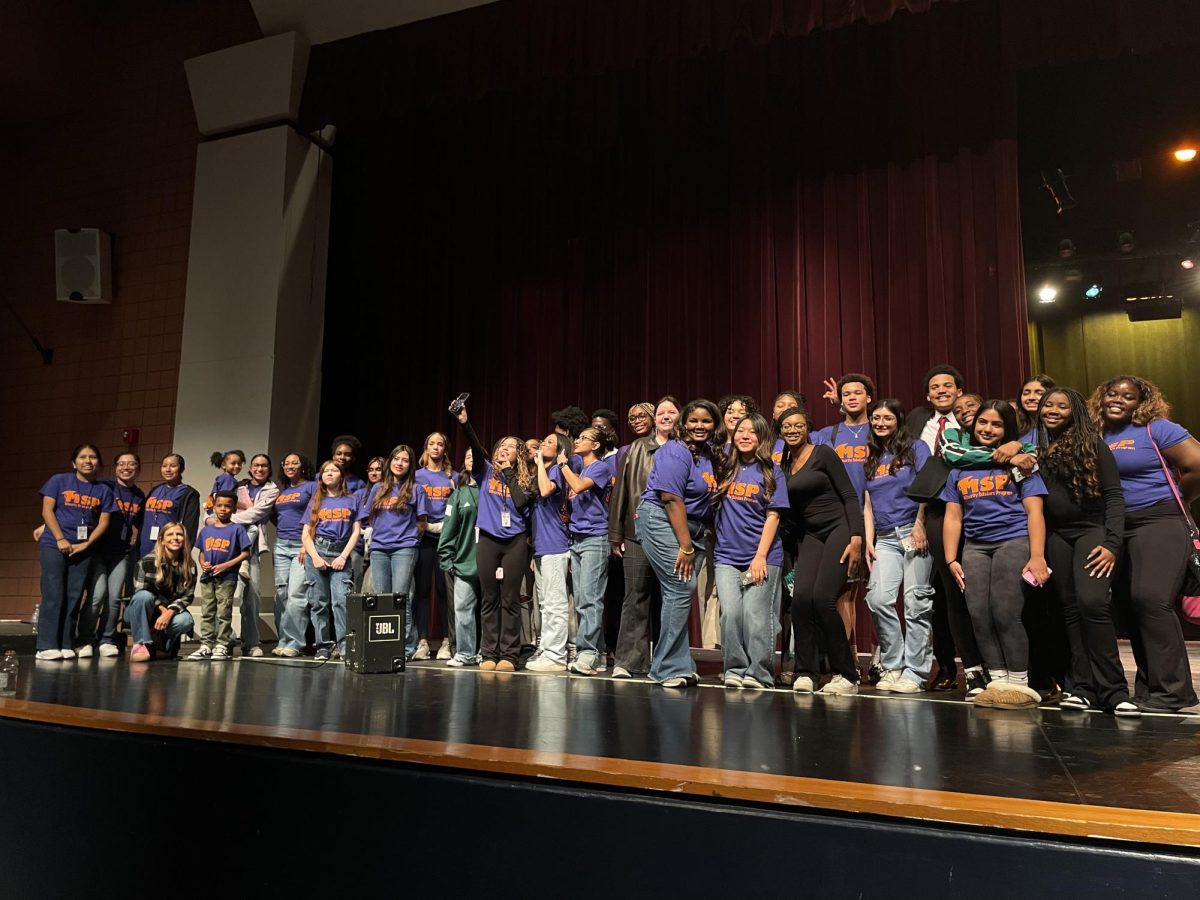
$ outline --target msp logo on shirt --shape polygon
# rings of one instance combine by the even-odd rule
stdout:
[[[731,483],[727,496],[728,499],[741,502],[760,502],[759,498],[762,492],[762,488],[759,484],[740,482]]]
[[[488,490],[489,494],[507,498],[510,494],[507,484],[493,476],[488,479]]]
[[[212,551],[220,552],[229,550],[231,546],[231,541],[226,538],[206,537],[204,544],[204,548],[205,552]]]
[[[139,501],[135,499],[127,501],[117,498],[116,503],[121,512],[128,518],[134,518],[141,509],[141,505]]]
[[[868,447],[861,445],[859,446],[840,444],[834,448],[840,460],[844,463],[863,463],[866,459],[868,455]]]
[[[89,494],[82,494],[74,490],[68,489],[63,492],[63,505],[69,507],[84,509],[93,509],[99,507],[101,502],[100,498],[92,496]]]
[[[146,502],[146,511],[152,513],[165,513],[170,511],[175,505],[173,500],[159,497],[150,497]]]
[[[1114,452],[1123,451],[1128,451],[1136,449],[1136,443],[1134,439],[1123,439],[1109,444],[1109,448]]]
[[[432,501],[443,501],[447,499],[452,491],[452,487],[448,485],[434,485],[424,484],[422,487],[428,499]]]
[[[302,492],[298,491],[294,491],[286,494],[281,493],[276,500],[276,505],[281,505],[294,504],[302,501]]]
[[[344,507],[322,507],[318,512],[317,517],[320,522],[348,522],[351,517],[351,509]]]
[[[701,473],[703,479],[708,487],[710,493],[717,490],[718,486],[718,482],[712,473],[705,471]]]
[[[988,497],[1010,496],[1015,493],[1010,487],[1011,479],[1007,474],[999,473],[994,475],[982,476],[966,476],[960,477],[956,484],[963,499],[967,501]]]

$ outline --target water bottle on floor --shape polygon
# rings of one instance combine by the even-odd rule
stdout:
[[[0,696],[15,696],[18,677],[19,665],[15,650],[5,649],[0,660]]]

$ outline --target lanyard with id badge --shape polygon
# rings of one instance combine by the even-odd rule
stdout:
[[[92,498],[92,491],[90,483],[89,489],[86,495],[80,492],[80,497],[87,496],[87,502],[81,501],[80,508],[80,523],[76,528],[76,540],[80,542],[85,542],[88,538],[89,529],[86,518],[87,512],[90,508],[90,502]]]

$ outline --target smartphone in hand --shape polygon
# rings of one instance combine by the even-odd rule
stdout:
[[[458,395],[450,405],[448,409],[451,414],[456,415],[461,411],[469,397],[469,393],[463,392]]]

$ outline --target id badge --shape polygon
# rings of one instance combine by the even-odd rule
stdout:
[[[79,541],[86,541],[88,536],[88,527],[85,525],[79,525],[76,529],[76,539]]]
[[[157,541],[159,534],[159,525],[155,525],[150,528],[149,536],[151,541]]]
[[[500,516],[501,527],[506,529],[511,526],[511,515],[509,509],[502,509]]]

